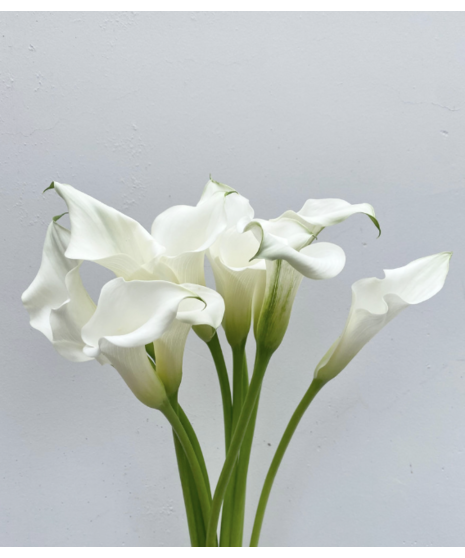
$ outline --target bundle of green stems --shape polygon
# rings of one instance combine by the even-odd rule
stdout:
[[[207,344],[213,357],[220,386],[223,408],[225,451],[225,460],[214,494],[212,492],[204,457],[195,431],[176,397],[162,411],[173,427],[173,435],[190,537],[192,546],[212,546],[243,547],[247,478],[262,383],[273,352],[258,345],[252,374],[249,379],[245,343],[232,349],[233,360],[232,389],[217,333]],[[320,380],[314,379],[292,416],[279,443],[266,476],[255,515],[250,546],[258,546],[260,534],[268,500],[275,477],[289,443],[305,411],[325,383]],[[217,533],[220,524],[219,538]]]

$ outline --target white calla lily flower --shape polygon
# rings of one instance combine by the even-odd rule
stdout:
[[[186,298],[180,304],[175,318],[164,334],[153,342],[157,374],[162,380],[169,396],[175,394],[180,386],[183,370],[183,359],[186,340],[191,327],[203,341],[208,342],[221,324],[225,307],[224,301],[220,295],[212,289],[199,285],[185,283],[181,285],[199,298]]]
[[[101,351],[99,345],[100,339],[105,339],[109,342],[120,347],[129,348],[143,346],[158,338],[164,333],[176,316],[179,305],[186,298],[198,297],[194,294],[180,285],[164,281],[142,281],[138,280],[126,281],[122,278],[116,278],[105,284],[102,288],[96,310],[92,317],[82,329],[82,337],[87,346],[83,351],[91,357],[96,357]]]
[[[83,353],[84,344],[80,334],[80,329],[91,317],[95,309],[95,305],[83,287],[79,274],[80,260],[69,259],[65,255],[71,236],[70,232],[53,220],[47,230],[43,251],[41,266],[37,275],[31,284],[22,295],[22,301],[30,316],[30,325],[40,331],[52,342],[56,350],[67,359],[78,362],[86,361],[92,359]]]
[[[304,276],[315,280],[328,279],[338,275],[345,265],[345,252],[338,246],[331,243],[323,242],[312,244],[316,236],[298,221],[286,217],[271,221],[257,219],[247,222],[244,218],[237,227],[245,233],[249,231],[253,233],[256,239],[258,248],[253,258],[266,259],[266,280],[261,283],[261,289],[256,292],[254,327],[255,336],[262,346],[272,352],[279,346],[287,329],[294,300],[303,277]]]
[[[154,278],[152,274],[154,263],[164,250],[138,222],[71,186],[54,182],[51,186],[64,200],[68,207],[71,224],[71,237],[66,254],[66,258],[93,261],[111,270],[118,276],[129,280],[135,278]]]
[[[254,324],[255,335],[262,345],[271,351],[275,350],[281,342],[287,328],[294,299],[303,276],[316,280],[333,278],[341,272],[345,264],[345,253],[339,246],[326,242],[313,243],[324,227],[339,223],[356,213],[366,213],[380,231],[372,206],[368,204],[352,205],[340,199],[324,199],[322,200],[308,200],[299,212],[289,210],[276,219],[268,220],[243,218],[238,224],[238,230],[245,232],[252,231],[258,243],[258,249],[253,257],[266,259],[266,281],[263,296],[262,312]]]
[[[254,257],[267,259],[271,261],[280,260],[285,260],[299,272],[312,279],[327,279],[335,276],[341,271],[345,264],[345,257],[341,248],[326,242],[324,250],[316,247],[322,244],[312,245],[318,234],[325,228],[342,222],[352,215],[359,213],[366,214],[372,221],[380,232],[380,228],[373,207],[368,203],[352,204],[340,199],[309,199],[298,212],[288,210],[279,217],[268,221],[259,219],[252,220],[242,219],[238,227],[243,230],[252,230],[260,244],[259,249]]]
[[[65,281],[68,272],[80,265],[81,261],[66,258],[64,254],[69,244],[70,232],[53,220],[48,227],[44,244],[40,268],[34,280],[22,295],[21,300],[30,316],[30,323],[32,327],[40,331],[52,342],[53,335],[50,323],[50,311],[59,307],[70,297]]]
[[[42,262],[37,276],[22,296],[23,303],[30,315],[31,325],[45,335],[60,354],[71,361],[80,362],[96,359],[102,364],[110,363],[116,368],[132,391],[142,402],[151,407],[159,408],[167,397],[162,378],[167,381],[170,394],[178,389],[182,373],[182,361],[186,337],[192,325],[196,326],[198,335],[208,341],[222,322],[224,303],[219,293],[198,285],[182,285],[160,280],[139,280],[127,281],[121,277],[108,282],[102,289],[98,305],[93,302],[83,285],[79,273],[82,260],[69,259],[67,255],[73,234],[53,220],[48,228],[43,251]],[[145,345],[154,342],[157,353],[157,374],[147,355]]]
[[[228,186],[209,179],[199,202],[195,207],[182,205],[171,207],[157,216],[152,226],[152,235],[156,242],[165,248],[165,253],[160,260],[173,270],[179,283],[189,282],[204,285],[204,260],[205,252],[216,240],[220,233],[229,227],[235,226],[238,221],[244,217],[249,219],[253,218],[253,211],[247,199]]]
[[[357,213],[361,213],[365,214],[370,218],[377,228],[381,235],[381,230],[373,208],[369,203],[352,204],[341,199],[330,198],[328,199],[308,199],[298,213],[291,210],[286,211],[279,219],[287,218],[296,220],[306,227],[309,231],[316,235],[326,227],[341,223],[349,217]]]
[[[252,232],[239,233],[235,228],[230,228],[221,234],[217,240],[209,249],[208,256],[212,266],[217,290],[225,300],[225,311],[223,321],[223,327],[229,343],[232,347],[236,347],[245,342],[250,329],[254,299],[260,296],[260,286],[264,284],[266,269],[265,261],[261,259],[252,259],[259,246]]]
[[[224,309],[221,297],[210,289],[196,285],[180,285],[164,281],[126,281],[122,278],[117,278],[104,285],[94,315],[82,329],[82,338],[86,344],[83,352],[92,358],[102,354],[118,371],[137,398],[150,407],[159,408],[166,396],[174,394],[179,387],[182,375],[182,362],[184,347],[189,330],[192,325],[205,324],[215,329],[220,325]],[[145,346],[153,342],[155,349],[155,368],[150,362],[147,356]],[[156,387],[158,381],[163,387],[162,393]]]
[[[352,305],[342,334],[333,344],[317,366],[315,372],[315,378],[324,382],[329,381],[342,371],[363,347],[370,340],[386,325],[404,309],[410,305],[426,301],[442,289],[449,269],[449,262],[452,252],[443,252],[431,256],[420,258],[402,267],[391,270],[385,270],[385,279],[372,278],[362,279],[352,284]]]
[[[311,279],[326,279],[334,277],[341,272],[345,264],[345,255],[343,249],[334,244],[325,242],[311,244],[317,237],[297,221],[291,219],[283,218],[275,221],[256,219],[247,223],[243,230],[253,232],[260,246],[253,258],[262,258],[270,261],[285,260],[300,273]]]

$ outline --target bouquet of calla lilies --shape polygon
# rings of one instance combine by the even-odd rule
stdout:
[[[323,280],[339,275],[345,264],[345,254],[339,246],[319,240],[327,226],[335,226],[358,212],[366,215],[381,232],[373,207],[366,203],[353,205],[340,199],[308,199],[299,211],[288,210],[275,220],[256,219],[249,201],[231,187],[209,179],[196,206],[173,206],[156,217],[150,234],[138,222],[70,186],[54,182],[50,186],[67,204],[71,226],[68,231],[55,216],[47,229],[40,271],[22,297],[33,327],[43,333],[62,356],[77,363],[96,359],[100,364],[113,366],[142,404],[162,412],[171,425],[192,546],[242,546],[248,469],[262,384],[270,360],[286,333],[295,297],[302,279]],[[250,546],[257,546],[268,498],[282,458],[303,414],[322,387],[342,371],[370,339],[407,306],[425,301],[442,289],[449,267],[450,251],[420,258],[396,269],[385,271],[385,279],[365,278],[352,284],[352,303],[344,329],[328,350],[323,351],[309,387],[287,425],[265,479],[254,521]],[[190,329],[209,347],[217,373],[223,405],[225,461],[214,492],[211,488],[206,465],[194,428],[177,400],[182,381],[184,348]],[[85,259],[110,269],[116,277],[104,285],[96,304],[85,290],[80,275],[80,266]],[[233,369],[228,373],[216,330],[222,326],[232,351]],[[250,373],[244,349],[252,327],[257,354]],[[206,287],[204,273],[205,256],[211,262],[217,290]]]

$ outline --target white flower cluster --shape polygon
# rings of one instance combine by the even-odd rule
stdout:
[[[65,229],[54,219],[47,230],[41,266],[35,279],[21,298],[30,315],[31,325],[45,335],[61,355],[75,362],[97,359],[102,364],[111,363],[137,397],[148,406],[159,409],[166,399],[177,392],[181,381],[184,345],[191,326],[208,343],[221,323],[232,348],[244,345],[253,320],[256,342],[271,352],[278,347],[286,330],[295,294],[303,277],[320,280],[336,276],[345,266],[344,250],[334,244],[314,241],[325,227],[336,225],[356,213],[365,213],[379,229],[373,208],[368,204],[352,205],[340,199],[308,200],[299,212],[287,211],[273,220],[254,219],[254,212],[247,199],[226,185],[209,180],[197,205],[171,207],[156,217],[150,233],[134,220],[70,186],[57,183],[50,185],[67,203],[72,230]],[[428,299],[441,289],[447,275],[450,253],[446,252],[417,260],[404,267],[386,272],[386,279],[364,279],[353,284],[353,303],[344,331],[317,366],[316,377],[326,381],[338,374],[377,331],[407,306]],[[85,259],[112,270],[116,277],[104,285],[96,305],[82,284],[78,268]],[[215,277],[217,292],[204,286],[204,257],[209,257]]]

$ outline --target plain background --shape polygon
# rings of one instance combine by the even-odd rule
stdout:
[[[335,279],[323,282],[303,280],[286,339],[271,363],[264,385],[250,476],[246,534],[247,542],[262,480],[288,418],[311,380],[313,368],[342,329],[351,301],[350,285],[360,277],[383,276],[382,269],[402,266],[416,258],[446,250],[455,251],[445,289],[428,302],[406,310],[373,340],[342,373],[322,391],[303,420],[284,459],[269,504],[260,542],[267,546],[465,545],[465,327],[464,241],[465,229],[465,13],[4,13],[0,15],[0,143],[1,240],[0,541],[1,545],[138,546],[189,545],[170,431],[162,415],[141,405],[112,368],[95,363],[75,364],[63,360],[41,334],[30,327],[19,297],[38,271],[46,228],[52,216],[65,211],[63,201],[51,191],[41,194],[52,180],[69,183],[135,218],[149,229],[156,214],[174,204],[196,204],[209,173],[248,196],[259,217],[274,218],[287,209],[298,210],[308,198],[340,197],[353,203],[368,202],[374,205],[383,231],[380,239],[368,218],[360,214],[324,233],[324,239],[340,244],[347,253],[347,268]],[[222,465],[223,445],[219,389],[207,348],[193,335],[186,348],[184,377],[180,397],[199,434],[214,483]],[[94,298],[109,274],[96,266],[84,265],[84,280]]]

